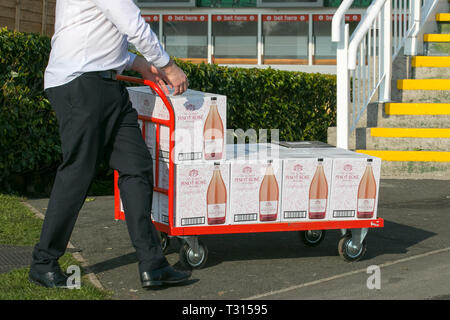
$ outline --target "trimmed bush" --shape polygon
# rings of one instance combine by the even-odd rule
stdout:
[[[312,73],[281,71],[272,69],[242,68],[231,68],[205,64],[196,65],[176,59],[177,64],[184,70],[188,77],[191,89],[227,95],[228,112],[227,127],[231,129],[255,129],[258,133],[258,129],[279,129],[280,140],[293,141],[308,141],[317,140],[326,142],[327,136],[327,127],[335,125],[336,113],[336,76]]]
[[[61,160],[60,142],[56,117],[43,91],[43,74],[48,61],[50,49],[50,39],[41,35],[12,32],[3,27],[0,32],[0,189],[13,190],[15,185],[31,185],[31,192],[37,186],[45,186],[48,192],[56,169]],[[312,140],[326,141],[328,126],[335,126],[336,110],[336,76],[284,71],[270,69],[258,69],[230,68],[204,64],[198,65],[176,59],[177,64],[184,70],[189,79],[191,89],[226,95],[228,100],[228,129],[280,129],[280,139],[289,141]],[[110,179],[112,173],[103,163],[100,171]],[[137,76],[136,72],[127,74]]]
[[[7,190],[19,185],[28,185],[27,181],[34,180],[36,185],[41,183],[35,180],[38,177],[44,178],[54,172],[58,163],[61,159],[60,143],[56,118],[43,91],[43,74],[48,61],[50,49],[50,38],[34,34],[29,34],[9,31],[4,27],[0,32],[0,139],[0,186]],[[48,183],[44,183],[48,187]]]

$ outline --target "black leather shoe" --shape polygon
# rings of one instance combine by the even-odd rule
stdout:
[[[179,271],[175,270],[172,266],[166,266],[166,267],[148,272],[141,272],[141,279],[142,287],[146,288],[165,285],[170,284],[175,284],[183,282],[187,280],[191,276],[191,272]]]
[[[30,270],[29,275],[29,281],[36,284],[49,288],[63,288],[68,289],[67,282],[68,277],[59,270],[55,272],[53,272],[39,273],[32,270]]]

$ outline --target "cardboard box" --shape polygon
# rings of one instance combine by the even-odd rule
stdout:
[[[330,202],[330,220],[365,219],[377,219],[377,212],[381,166],[381,159],[367,155],[353,152],[336,148],[338,149],[323,150],[323,155],[333,160]],[[364,178],[365,172],[367,177],[373,174],[372,183],[366,183],[368,179]]]
[[[268,199],[261,195],[261,189],[268,166],[268,161],[258,160],[237,160],[231,161],[230,168],[231,175],[230,186],[231,190],[230,205],[230,210],[231,224],[250,224],[272,222],[280,222],[282,178],[282,166],[281,161],[273,158],[271,166],[272,166],[278,189],[277,197]],[[264,221],[264,217],[269,217],[270,215],[276,219]]]
[[[281,222],[287,222],[310,221],[324,221],[329,219],[329,210],[331,186],[332,160],[316,154],[306,154],[304,155],[292,155],[288,158],[283,160],[282,193],[282,207]],[[319,170],[319,165],[323,167]]]
[[[175,144],[175,148],[173,156],[173,162],[178,163],[194,160],[215,161],[226,159],[226,120],[227,116],[226,111],[226,96],[215,94],[201,92],[192,90],[188,90],[181,95],[175,96],[171,94],[167,96],[173,107],[175,115],[175,133],[174,138]],[[148,86],[142,87],[129,87],[128,92],[133,106],[137,111],[139,115],[165,120],[169,120],[169,113],[162,100],[159,96],[152,93]],[[147,122],[145,139],[154,160],[156,158],[155,149],[156,133],[155,124],[151,122]],[[169,155],[169,141],[170,139],[169,128],[165,126],[160,126],[160,156],[167,158]],[[213,129],[210,128],[212,121],[208,120],[208,116],[215,118]],[[211,106],[215,102],[217,106],[217,114]],[[220,130],[218,123],[223,123]]]
[[[198,226],[204,226],[222,224],[229,224],[229,198],[230,188],[229,183],[230,167],[228,163],[223,162],[214,164],[214,162],[201,163],[193,162],[175,165],[175,194],[174,198],[175,202],[174,207],[175,226],[179,227]],[[208,197],[208,191],[212,183],[211,184],[215,168],[218,168],[225,192],[224,195],[226,200],[222,201],[214,201],[214,199]],[[159,201],[159,209],[161,217],[168,219],[168,198],[165,194],[160,194]],[[210,190],[210,195],[215,195],[219,192],[223,193],[223,189],[216,192]],[[224,216],[226,217],[223,222],[217,221]],[[167,170],[162,165],[159,170]],[[164,184],[160,185],[164,188]]]

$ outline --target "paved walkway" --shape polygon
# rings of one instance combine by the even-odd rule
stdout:
[[[31,255],[33,248],[32,246],[17,246],[0,244],[0,273],[5,273],[10,271],[16,269],[29,266],[31,261]]]
[[[368,250],[364,260],[349,264],[339,257],[336,247],[340,237],[339,231],[329,231],[324,241],[317,248],[309,248],[302,245],[296,232],[220,235],[210,235],[200,237],[209,249],[209,259],[204,269],[194,271],[190,285],[170,287],[159,290],[145,290],[140,287],[136,256],[130,242],[125,221],[114,221],[114,202],[112,196],[100,197],[85,203],[81,211],[70,242],[79,250],[105,288],[113,290],[115,299],[335,299],[450,299],[450,202],[450,181],[440,180],[382,180],[380,187],[379,216],[385,219],[385,228],[370,230],[367,236]],[[380,266],[382,288],[371,290],[367,288],[368,273],[366,268],[372,265]],[[178,256],[179,243],[172,240],[167,257],[170,263],[179,268]],[[48,199],[31,199],[27,202],[44,214]]]

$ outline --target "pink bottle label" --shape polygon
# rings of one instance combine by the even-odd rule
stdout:
[[[326,199],[310,199],[309,202],[309,212],[320,212],[322,213],[326,211],[326,207],[327,201]]]
[[[211,218],[220,218],[225,217],[226,211],[226,204],[224,203],[222,204],[209,204],[207,209],[208,211],[208,217]]]
[[[206,154],[217,153],[221,153],[223,148],[223,139],[209,139],[205,140],[205,152]]]
[[[260,201],[260,214],[265,215],[273,214],[277,214],[278,208],[278,201]]]
[[[373,212],[374,209],[375,199],[358,199],[358,212]]]

